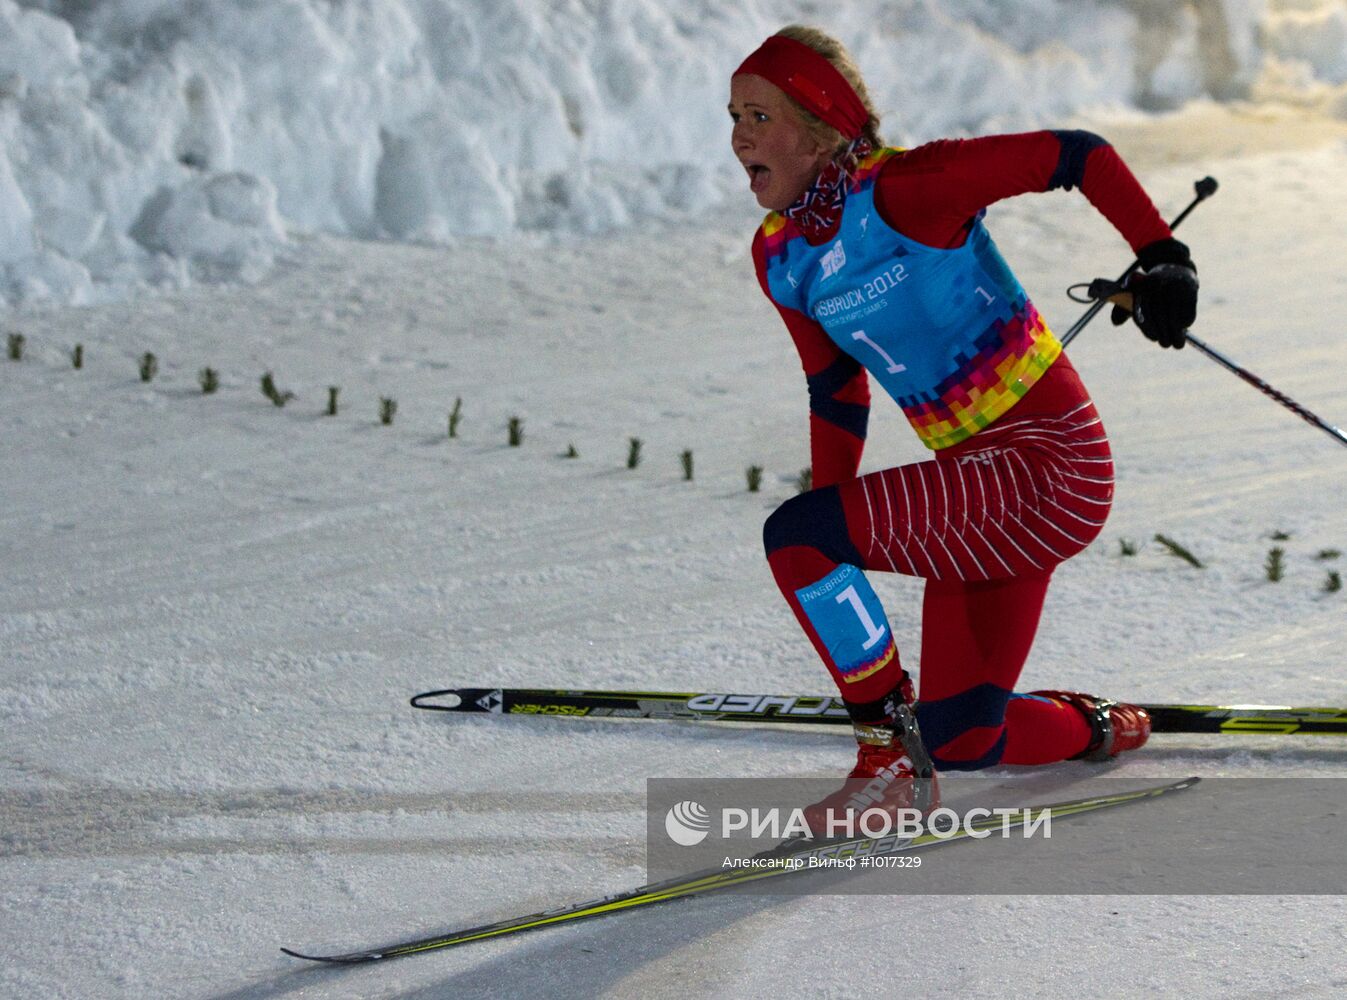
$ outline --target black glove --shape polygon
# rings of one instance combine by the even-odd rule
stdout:
[[[1186,343],[1188,328],[1195,319],[1199,282],[1187,246],[1171,237],[1154,242],[1142,248],[1138,255],[1140,266],[1125,280],[1123,288],[1133,294],[1133,307],[1131,312],[1115,304],[1111,317],[1114,325],[1121,325],[1130,315],[1146,337],[1164,347],[1181,349]]]

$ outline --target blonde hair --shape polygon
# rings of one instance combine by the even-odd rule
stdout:
[[[774,34],[805,44],[829,61],[852,86],[869,115],[869,120],[864,127],[862,134],[876,149],[884,145],[879,132],[880,119],[858,68],[844,44],[839,40],[816,27],[792,23]],[[834,155],[843,153],[851,142],[835,128],[829,125],[791,99],[792,103],[813,136],[824,146],[834,150]]]

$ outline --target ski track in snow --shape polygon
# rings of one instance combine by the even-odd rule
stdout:
[[[755,284],[746,250],[755,216],[741,210],[714,224],[582,240],[521,238],[436,249],[311,236],[269,280],[87,309],[49,309],[18,318],[30,344],[25,363],[0,366],[6,425],[0,465],[0,905],[3,997],[847,996],[889,981],[905,995],[1339,996],[1347,986],[1342,897],[914,897],[710,898],[369,969],[313,969],[280,957],[276,947],[352,946],[601,895],[643,881],[645,777],[820,775],[848,767],[847,741],[823,734],[448,718],[407,708],[410,693],[459,684],[825,692],[829,682],[775,591],[760,552],[760,525],[806,462],[804,386],[791,345]],[[1072,686],[1134,700],[1347,703],[1341,656],[1344,596],[1321,593],[1323,548],[1347,549],[1341,449],[1193,351],[1166,352],[1100,319],[1070,350],[1112,434],[1120,477],[1117,505],[1100,542],[1059,570],[1023,686]],[[1200,334],[1330,421],[1344,422],[1341,252],[1347,143],[1164,163],[1169,118],[1123,129],[1147,187],[1172,216],[1203,172],[1218,176],[1222,192],[1184,224],[1204,282]],[[999,243],[1057,330],[1077,315],[1059,292],[1069,282],[1118,271],[1126,250],[1077,195],[998,205],[989,218]],[[1128,778],[1347,774],[1347,750],[1326,741],[1163,737],[1105,771]],[[896,410],[877,397],[865,470],[923,457]],[[918,663],[919,583],[877,577],[907,663]],[[299,397],[279,411],[257,391],[264,370]],[[1161,531],[1209,563],[1193,570],[1149,540]],[[1261,567],[1272,544],[1287,549],[1287,578],[1270,585]],[[148,349],[161,359],[155,383],[138,382],[135,360]],[[220,393],[202,397],[195,375],[206,364],[222,372]],[[445,420],[456,395],[465,401],[460,440],[447,440]],[[398,398],[396,424],[377,425],[378,396]],[[748,464],[767,469],[761,495],[744,491]],[[523,447],[505,446],[509,416],[525,419]],[[641,467],[623,468],[630,436],[644,440]],[[328,385],[341,385],[341,414],[324,417]],[[694,449],[696,480],[681,482],[681,449]],[[71,371],[65,352],[84,342],[86,370]],[[1122,537],[1145,543],[1133,560],[1117,555]],[[1064,763],[1063,778],[1103,773]]]

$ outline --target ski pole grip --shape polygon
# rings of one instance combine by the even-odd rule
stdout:
[[[1122,292],[1123,286],[1117,281],[1105,278],[1096,278],[1089,283],[1087,294],[1093,300],[1109,299]]]
[[[1091,296],[1096,301],[1059,339],[1063,347],[1067,346],[1084,328],[1103,307],[1105,299],[1130,310],[1131,306],[1131,294],[1124,293],[1126,301],[1112,297],[1121,293],[1121,285],[1111,294],[1096,297],[1093,293],[1096,284],[1101,278],[1090,284]],[[1170,231],[1176,229],[1199,204],[1217,191],[1219,186],[1215,178],[1208,176],[1195,182],[1194,186],[1196,198],[1169,223]],[[1134,260],[1118,279],[1119,283],[1127,278],[1140,264],[1140,260]]]
[[[1112,279],[1102,278],[1097,278],[1089,283],[1087,294],[1089,298],[1094,300],[1098,303],[1106,301],[1119,306],[1131,313],[1133,305],[1133,296],[1131,292],[1125,291],[1121,283]]]

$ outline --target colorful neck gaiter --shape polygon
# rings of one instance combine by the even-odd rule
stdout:
[[[834,230],[841,216],[852,171],[857,163],[872,151],[872,145],[863,137],[853,141],[843,153],[836,157],[823,168],[814,182],[794,204],[782,213],[793,222],[805,237],[811,241]]]

